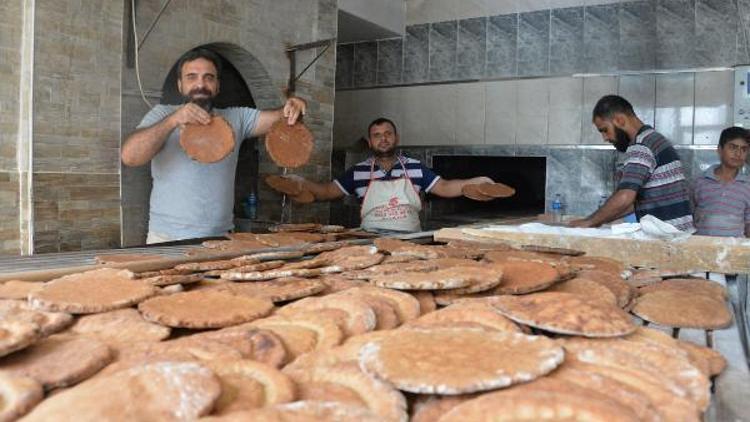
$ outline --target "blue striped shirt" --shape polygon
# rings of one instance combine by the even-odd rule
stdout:
[[[355,194],[359,199],[363,198],[369,184],[371,174],[370,173],[374,159],[375,158],[371,157],[366,160],[356,164],[345,172],[345,174],[335,179],[334,182],[345,195],[350,195]],[[418,192],[429,192],[440,178],[439,176],[430,169],[426,167],[418,160],[410,158],[401,155],[400,158],[406,168],[407,175],[411,180]],[[384,172],[375,162],[372,175],[373,180],[393,180],[402,177],[404,172],[400,163],[397,161],[388,173]]]
[[[622,177],[619,182],[618,190],[627,189],[637,192],[634,206],[636,215],[639,220],[646,215],[651,215],[674,226],[680,230],[690,232],[694,230],[689,193],[687,183],[679,156],[674,148],[665,137],[645,124],[639,131],[634,142],[627,148],[626,159],[622,172]]]
[[[695,222],[698,235],[719,236],[745,237],[745,227],[750,225],[750,177],[740,174],[731,182],[721,182],[714,173],[718,165],[714,165],[705,171],[703,175],[695,180],[693,188],[693,198],[695,210]]]

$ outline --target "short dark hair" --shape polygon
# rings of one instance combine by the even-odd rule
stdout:
[[[634,110],[631,104],[623,97],[616,95],[607,95],[598,100],[593,110],[592,116],[592,120],[596,118],[611,119],[613,118],[615,113],[621,113],[632,116],[636,116]]]
[[[212,51],[204,47],[198,47],[190,50],[185,53],[178,59],[176,67],[177,69],[177,78],[180,79],[183,65],[187,62],[190,62],[201,58],[212,62],[216,69],[217,73],[216,77],[219,79],[222,71],[222,61],[219,55]]]
[[[746,143],[750,144],[750,132],[746,129],[737,126],[733,126],[725,129],[721,132],[719,140],[719,147],[722,148],[729,142],[736,139],[740,139],[745,141]]]
[[[381,125],[385,123],[386,123],[390,124],[393,128],[394,130],[394,134],[398,134],[397,129],[395,123],[389,119],[384,117],[379,117],[370,123],[368,127],[367,133],[369,139],[369,134],[372,127],[377,125]]]

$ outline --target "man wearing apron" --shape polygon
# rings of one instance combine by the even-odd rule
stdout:
[[[368,143],[372,153],[371,157],[347,170],[344,175],[328,183],[317,183],[293,176],[303,184],[304,188],[312,192],[317,200],[332,200],[355,194],[361,201],[361,225],[364,230],[382,232],[415,232],[421,230],[419,215],[422,208],[420,193],[424,192],[447,198],[460,197],[463,186],[493,181],[487,177],[480,177],[458,180],[445,180],[417,160],[396,154],[399,139],[395,124],[390,120],[382,117],[373,121],[368,128]]]

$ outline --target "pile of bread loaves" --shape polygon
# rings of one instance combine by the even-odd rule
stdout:
[[[484,420],[699,421],[711,401],[711,378],[724,370],[725,359],[713,349],[673,338],[660,329],[673,327],[717,329],[732,323],[723,286],[704,279],[639,277],[616,261],[567,250],[462,242],[428,246],[383,237],[364,247],[338,242],[320,243],[301,252],[269,252],[218,261],[193,262],[148,274],[105,268],[38,283],[16,281],[0,284],[0,420],[57,421],[89,420],[336,421],[480,421]],[[642,320],[654,324],[656,328],[643,327]]]

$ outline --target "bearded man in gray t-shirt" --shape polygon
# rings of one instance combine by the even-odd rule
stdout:
[[[288,124],[293,124],[305,112],[306,102],[298,97],[290,97],[281,109],[261,111],[245,107],[235,107],[224,109],[212,109],[212,101],[219,94],[221,62],[216,54],[204,48],[196,48],[185,53],[178,62],[178,89],[185,99],[185,104],[178,106],[158,105],[148,112],[136,129],[123,143],[121,155],[123,163],[128,166],[141,166],[151,161],[153,185],[150,201],[148,243],[222,235],[233,228],[234,179],[240,145],[242,139],[264,135],[276,121],[286,117]],[[223,116],[232,127],[236,143],[233,151],[225,158],[215,163],[206,164],[191,160],[179,145],[179,129],[187,124],[209,124],[212,113]]]

